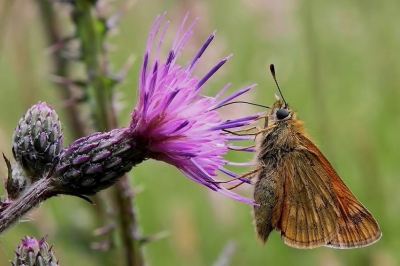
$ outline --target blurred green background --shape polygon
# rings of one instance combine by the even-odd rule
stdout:
[[[374,1],[301,1],[279,0],[205,1],[183,0],[172,1],[138,0],[124,11],[118,28],[108,39],[112,49],[109,54],[112,69],[116,71],[131,54],[136,59],[123,84],[118,87],[120,125],[128,124],[130,112],[136,101],[137,76],[148,30],[155,16],[165,11],[172,22],[164,48],[168,48],[177,27],[186,12],[190,11],[190,19],[199,18],[194,34],[184,52],[184,59],[190,59],[208,35],[217,28],[216,38],[201,60],[195,73],[201,76],[221,58],[231,53],[235,54],[217,75],[209,81],[203,92],[213,96],[226,82],[233,82],[229,92],[249,84],[258,83],[252,94],[245,96],[245,100],[267,105],[273,104],[276,88],[268,70],[268,64],[275,63],[277,76],[286,99],[306,124],[309,133],[353,192],[375,217],[382,228],[383,236],[378,243],[362,249],[344,250],[321,248],[310,250],[298,250],[285,246],[276,232],[272,233],[266,245],[262,245],[254,236],[250,206],[226,198],[192,182],[171,166],[155,161],[147,161],[132,170],[130,175],[132,184],[138,191],[135,199],[141,232],[146,235],[167,231],[168,236],[145,246],[146,261],[150,265],[399,265],[400,261],[400,166],[399,162],[400,96],[400,2],[396,0]],[[16,124],[27,108],[38,101],[45,101],[54,105],[62,120],[67,121],[63,112],[65,103],[58,98],[59,90],[51,81],[52,67],[41,14],[36,1],[4,1],[0,2],[0,150],[11,158],[11,137]],[[118,239],[115,240],[115,263],[107,263],[101,251],[90,249],[91,242],[102,241],[92,233],[94,229],[104,225],[95,219],[94,207],[77,198],[62,196],[48,200],[1,236],[0,265],[7,265],[19,240],[26,234],[39,238],[47,234],[61,265],[123,265],[118,260]],[[235,116],[259,112],[260,108],[237,106],[220,111]],[[56,4],[53,11],[64,20],[66,33],[71,30],[68,21],[68,8],[62,4]],[[228,155],[232,161],[247,161],[252,156],[238,152]],[[116,10],[125,5],[125,1],[103,2]],[[64,123],[65,145],[72,141],[68,125]],[[251,187],[243,186],[235,191],[251,197]],[[0,161],[0,175],[6,177],[6,165]],[[236,172],[246,172],[247,168],[239,168]],[[225,264],[221,258],[230,257],[229,261]]]

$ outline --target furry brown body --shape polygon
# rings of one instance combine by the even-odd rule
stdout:
[[[283,101],[277,100],[271,108],[265,122],[265,128],[257,137],[257,150],[256,157],[258,173],[254,193],[255,202],[260,205],[254,207],[254,220],[257,234],[262,241],[266,241],[270,233],[274,229],[280,232],[284,242],[288,245],[297,248],[313,248],[325,245],[334,248],[353,248],[366,246],[376,242],[382,236],[378,225],[373,217],[367,210],[355,197],[340,178],[330,163],[307,136],[302,123]]]

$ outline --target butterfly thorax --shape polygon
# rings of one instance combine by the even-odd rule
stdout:
[[[272,164],[271,166],[275,164],[286,155],[300,146],[299,135],[306,135],[303,124],[301,121],[296,118],[296,114],[291,110],[287,104],[285,105],[282,101],[278,100],[272,107],[265,121],[265,127],[264,132],[260,133],[257,138],[258,146],[256,158],[258,162],[265,164]],[[288,111],[288,116],[282,119],[280,119],[278,111],[284,108]]]

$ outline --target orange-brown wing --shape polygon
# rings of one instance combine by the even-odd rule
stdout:
[[[337,234],[325,245],[332,248],[342,248],[340,249],[354,248],[366,246],[374,243],[379,240],[381,236],[381,232],[377,223],[373,217],[364,206],[360,203],[341,179],[328,161],[314,144],[309,139],[305,138],[300,141],[308,151],[309,157],[313,156],[314,166],[320,177],[326,176],[332,185],[336,197],[337,205],[340,211],[340,216],[338,220],[339,229]]]
[[[327,244],[337,233],[339,229],[338,224],[340,213],[334,191],[328,176],[323,172],[323,168],[321,164],[315,161],[315,157],[309,152],[302,149],[289,152],[282,158],[283,162],[278,165],[279,172],[283,174],[284,182],[284,196],[280,222],[278,224],[277,230],[281,232],[281,236],[286,244],[293,247],[302,249],[319,247]]]

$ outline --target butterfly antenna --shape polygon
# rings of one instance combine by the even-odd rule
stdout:
[[[275,69],[274,65],[272,63],[270,66],[270,70],[272,75],[277,87],[281,97],[282,97],[282,99],[285,105],[286,108],[287,104],[287,103],[284,98],[278,83],[276,78]]]
[[[270,107],[263,105],[255,103],[248,102],[244,101],[234,101],[232,102],[226,103],[219,106],[215,108],[211,109],[211,111],[214,110],[218,109],[225,106],[232,104],[236,104],[238,103],[251,105],[259,107],[267,108],[269,109]]]

